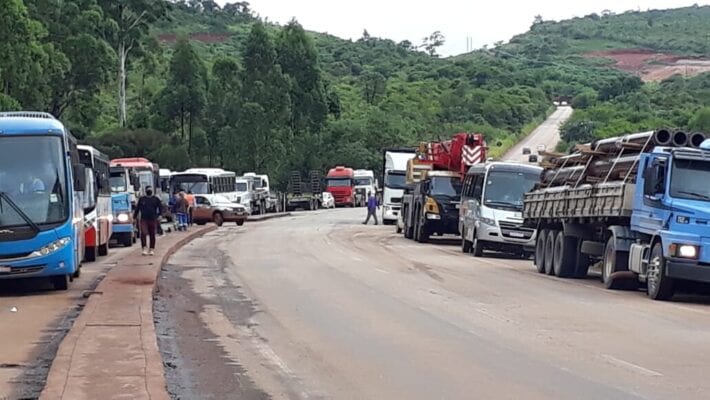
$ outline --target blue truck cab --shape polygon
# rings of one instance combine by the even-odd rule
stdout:
[[[33,112],[9,112],[0,114],[0,279],[48,277],[57,290],[66,290],[70,281],[79,274],[80,263],[83,257],[84,246],[83,209],[81,203],[81,193],[86,190],[86,170],[79,160],[75,140],[63,124],[47,113]]]
[[[629,269],[638,274],[642,281],[647,283],[649,296],[655,299],[667,299],[673,296],[675,283],[678,279],[710,283],[710,140],[706,140],[699,148],[657,147],[651,152],[640,154],[630,227],[636,242],[629,246]]]

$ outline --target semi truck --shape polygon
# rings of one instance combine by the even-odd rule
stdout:
[[[383,171],[382,216],[383,224],[389,225],[398,223],[398,234],[404,228],[398,222],[401,209],[402,205],[402,197],[407,186],[406,179],[407,162],[415,156],[416,148],[387,148],[383,150],[383,156],[384,162]]]
[[[353,187],[355,198],[355,206],[362,207],[366,206],[368,193],[377,194],[377,182],[375,179],[373,170],[357,169],[353,170]]]
[[[273,207],[270,190],[269,176],[263,174],[259,175],[253,172],[249,172],[238,178],[242,180],[247,180],[251,182],[248,188],[249,193],[248,195],[250,202],[249,206],[254,214],[265,214]],[[238,200],[237,202],[244,204],[244,202]]]
[[[330,192],[334,197],[336,206],[354,206],[355,202],[353,186],[354,173],[353,169],[343,166],[337,166],[330,169],[326,177],[326,191]]]
[[[285,207],[286,211],[293,211],[298,209],[309,210],[314,210],[318,209],[321,201],[321,194],[322,190],[321,179],[322,175],[319,171],[313,170],[309,172],[307,181],[303,180],[299,171],[292,171],[288,185],[288,191],[285,200]]]
[[[602,281],[607,289],[636,289],[644,283],[649,297],[656,300],[671,299],[680,281],[710,282],[710,186],[706,184],[710,178],[710,141],[702,134],[689,135],[684,132],[662,129],[652,132],[646,132],[605,139],[577,147],[577,151],[570,155],[554,157],[544,161],[549,167],[542,173],[539,187],[525,195],[523,215],[525,224],[538,230],[535,253],[535,264],[538,272],[561,277],[585,277],[591,263],[601,262]]]
[[[459,212],[461,197],[462,177],[470,166],[486,161],[487,148],[483,135],[475,133],[457,133],[449,141],[422,143],[412,159],[407,162],[406,182],[414,188],[403,196],[402,207],[404,236],[423,243],[427,242],[432,234],[459,234]]]

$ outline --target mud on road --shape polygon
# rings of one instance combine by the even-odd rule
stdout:
[[[154,316],[159,347],[163,360],[169,394],[173,400],[202,399],[211,400],[236,398],[246,400],[270,399],[271,397],[257,387],[247,375],[247,371],[235,360],[231,358],[218,337],[206,327],[205,320],[212,311],[217,310],[234,325],[248,329],[251,317],[257,312],[256,306],[247,299],[238,287],[210,287],[215,296],[206,297],[197,293],[187,275],[204,274],[219,282],[227,280],[225,270],[232,267],[228,258],[223,254],[216,254],[214,249],[200,249],[193,243],[186,246],[190,249],[191,256],[186,258],[180,251],[162,268],[154,296]],[[208,234],[206,240],[214,239],[228,232],[234,235],[239,228],[230,228]]]

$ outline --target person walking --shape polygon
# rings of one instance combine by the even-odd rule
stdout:
[[[176,200],[175,208],[178,219],[178,229],[183,231],[187,230],[188,224],[188,216],[189,204],[184,192],[180,191]]]
[[[374,224],[378,226],[377,212],[379,205],[376,197],[371,193],[373,192],[368,192],[368,197],[367,204],[368,212],[366,220],[362,224],[367,225],[371,216],[374,218]]]
[[[160,199],[153,195],[153,191],[151,187],[146,187],[145,195],[140,198],[134,213],[134,219],[138,219],[140,213],[140,235],[142,250],[142,255],[153,255],[155,247],[157,226],[162,207],[162,203]],[[149,249],[146,248],[147,236],[150,240]]]
[[[193,210],[195,206],[196,208],[196,201],[195,197],[191,191],[188,191],[185,197],[188,203],[188,208],[187,212],[188,218],[188,225],[191,226],[193,225]]]

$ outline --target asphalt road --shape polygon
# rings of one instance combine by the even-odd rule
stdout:
[[[490,254],[482,259],[463,254],[452,238],[433,244],[418,244],[394,233],[392,226],[362,226],[363,209],[338,209],[305,213],[246,226],[223,228],[193,242],[175,255],[162,273],[156,307],[159,343],[167,364],[169,387],[174,398],[207,399],[614,399],[710,399],[710,382],[706,377],[710,366],[710,300],[705,297],[684,297],[675,302],[653,302],[642,292],[616,292],[604,290],[596,279],[566,280],[537,274],[529,260],[511,260]]]
[[[513,147],[504,157],[504,161],[528,162],[530,155],[522,155],[523,148],[530,148],[532,154],[537,154],[538,145],[544,145],[547,150],[553,151],[560,139],[560,135],[559,128],[566,120],[570,118],[573,112],[572,108],[568,106],[559,106],[546,120],[525,138]]]

